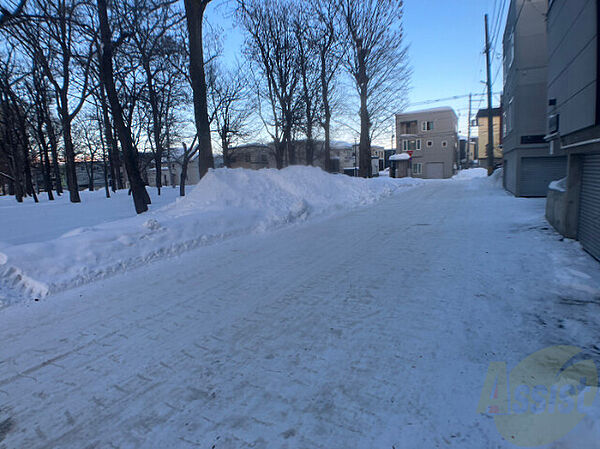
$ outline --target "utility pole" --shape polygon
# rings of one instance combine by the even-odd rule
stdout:
[[[494,167],[494,147],[493,124],[492,95],[491,63],[490,58],[490,50],[488,23],[488,16],[486,13],[485,18],[485,30],[486,54],[487,76],[487,85],[488,107],[488,135],[487,158],[488,177],[492,175]]]
[[[466,150],[466,167],[468,170],[469,166],[469,156],[471,141],[471,119],[472,109],[471,111],[472,105],[472,94],[469,94],[469,98],[468,127],[468,134]]]

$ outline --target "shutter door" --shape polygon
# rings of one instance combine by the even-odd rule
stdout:
[[[579,222],[578,237],[583,247],[596,258],[600,260],[600,155],[589,155],[584,158],[582,182],[580,197]]]
[[[426,177],[429,179],[443,179],[444,177],[444,164],[442,163],[427,163],[426,166]]]
[[[567,161],[566,157],[526,157],[521,159],[520,182],[521,180],[520,190],[520,196],[531,197],[546,197],[549,184],[553,181],[566,177],[567,165]]]

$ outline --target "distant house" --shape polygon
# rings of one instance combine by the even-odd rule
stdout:
[[[489,116],[488,109],[482,109],[478,111],[476,118],[478,129],[478,150],[476,159],[481,167],[488,167],[487,156],[487,151],[489,140],[489,131],[488,124]],[[502,164],[503,153],[502,150],[502,108],[492,108],[493,126],[494,160],[493,167]]]
[[[600,89],[598,85],[598,73],[600,69],[600,41],[598,31],[599,3],[594,1],[554,0],[550,2],[547,17],[548,43],[548,138],[552,154],[559,154],[563,150],[567,155],[568,161],[565,181],[551,186],[548,196],[546,215],[555,228],[565,236],[578,239],[582,245],[591,255],[600,260]]]
[[[94,189],[96,189],[104,187],[105,180],[104,175],[104,165],[103,161],[94,161],[93,163],[89,161],[79,161],[75,163],[75,168],[78,187],[79,190],[84,190],[89,188],[91,182]],[[38,185],[44,185],[41,170],[37,170]],[[110,171],[107,164],[107,178],[110,184]]]
[[[171,148],[162,164],[160,169],[161,183],[162,187],[174,187],[181,185],[182,165],[183,159],[182,154],[182,150],[178,148]],[[187,173],[185,185],[193,185],[198,183],[200,179],[199,174],[198,159],[197,155],[188,162]],[[155,161],[151,160],[148,164],[148,168],[145,171],[144,175],[149,186],[156,187],[157,171],[155,165]],[[218,167],[218,160],[215,155],[215,167]]]
[[[396,136],[398,153],[412,153],[411,173],[413,177],[433,179],[451,178],[457,170],[458,136],[458,118],[454,110],[448,107],[439,108],[396,114]]]
[[[264,168],[277,168],[274,150],[274,146],[257,143],[244,144],[230,149],[230,164],[231,168],[261,169]]]
[[[546,197],[550,182],[564,177],[566,173],[567,159],[564,151],[550,151],[550,147],[545,138],[547,127],[547,86],[548,64],[546,19],[548,0],[511,0],[504,36],[503,153],[504,159],[503,183],[506,190],[519,197]]]

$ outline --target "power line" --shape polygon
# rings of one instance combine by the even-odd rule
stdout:
[[[470,94],[462,94],[464,95],[460,95],[449,97],[436,99],[426,100],[425,101],[417,102],[409,104],[409,107],[436,103],[446,101],[458,100],[459,99],[468,98]],[[484,93],[478,94],[472,94],[473,97],[482,97],[486,95],[485,91]],[[494,95],[501,94],[501,92],[498,92]]]

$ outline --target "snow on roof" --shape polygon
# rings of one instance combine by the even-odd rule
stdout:
[[[351,149],[353,148],[353,144],[343,141],[332,141],[330,144],[331,148],[334,149],[344,150],[345,149]]]
[[[389,160],[392,161],[408,160],[412,157],[407,153],[401,153],[399,154],[395,154],[391,156],[390,156]]]
[[[451,112],[455,115],[457,114],[456,113],[453,108],[449,107],[440,107],[436,108],[422,109],[417,110],[405,111],[397,114],[397,116],[407,115],[418,114],[426,113],[443,112]]]

